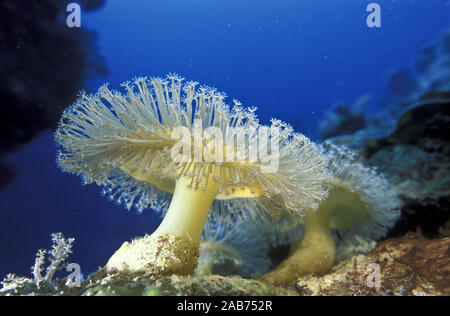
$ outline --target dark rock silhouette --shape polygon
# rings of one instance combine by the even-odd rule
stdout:
[[[369,95],[364,95],[358,98],[351,107],[344,102],[339,102],[334,105],[331,111],[327,111],[325,114],[325,120],[320,123],[319,128],[320,138],[325,139],[336,136],[350,134],[365,128],[367,124],[365,116],[365,109],[370,99]]]
[[[399,95],[401,96],[410,94],[417,90],[418,84],[416,80],[413,76],[409,71],[405,69],[400,69],[402,70],[393,71],[390,76],[389,81],[389,88],[391,92],[395,95]]]
[[[0,48],[0,77],[2,84],[0,88],[0,162],[6,154],[15,151],[45,129],[54,129],[62,110],[74,100],[76,95],[84,86],[86,79],[96,76],[106,75],[107,71],[104,64],[95,47],[95,34],[82,28],[68,28],[65,23],[65,2],[48,0],[36,1],[26,1],[2,0],[0,4]],[[12,177],[13,173],[9,167],[0,163],[0,190]],[[98,9],[104,4],[103,0],[85,0],[80,2],[84,10]]]

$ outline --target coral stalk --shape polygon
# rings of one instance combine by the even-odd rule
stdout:
[[[189,187],[191,180],[183,177],[176,181],[175,190],[169,209],[162,222],[153,234],[172,233],[180,237],[187,237],[195,244],[199,244],[202,233],[209,211],[217,193],[218,185],[217,181],[210,181],[205,191],[195,190]]]
[[[320,208],[316,211],[310,210],[306,211],[304,219],[305,223],[305,235],[303,241],[299,244],[298,248],[294,250],[290,257],[283,262],[274,270],[263,276],[263,280],[267,281],[273,284],[280,284],[294,280],[303,275],[314,273],[325,273],[329,271],[333,265],[336,253],[336,248],[331,234],[330,223],[330,212],[325,208]]]

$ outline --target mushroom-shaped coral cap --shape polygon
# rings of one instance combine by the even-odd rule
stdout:
[[[258,124],[254,109],[243,109],[236,100],[231,110],[224,102],[225,94],[193,82],[182,83],[183,79],[175,75],[169,75],[166,79],[156,78],[139,78],[130,83],[124,83],[126,94],[111,90],[105,85],[94,95],[81,94],[75,103],[64,112],[55,137],[61,148],[58,161],[63,170],[81,175],[87,183],[95,182],[104,186],[104,193],[129,207],[134,205],[140,210],[150,207],[167,212],[162,224],[155,233],[170,233],[180,238],[188,238],[194,245],[199,243],[203,227],[212,205],[212,217],[220,222],[225,212],[233,215],[248,214],[254,216],[261,212],[275,213],[267,205],[274,199],[282,207],[294,213],[302,211],[305,207],[316,206],[327,194],[324,184],[327,174],[321,154],[314,144],[301,134],[294,134],[291,127],[275,119],[269,127]]]
[[[396,193],[391,187],[385,177],[374,168],[365,166],[359,162],[356,153],[342,146],[337,146],[327,142],[323,147],[324,154],[327,158],[329,169],[333,177],[330,182],[330,189],[328,198],[321,204],[320,208],[328,210],[330,217],[330,226],[334,231],[336,239],[347,243],[351,242],[355,245],[364,241],[368,242],[383,237],[400,216],[400,203]]]

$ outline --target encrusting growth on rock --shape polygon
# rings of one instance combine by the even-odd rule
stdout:
[[[161,234],[159,235],[148,235],[142,238],[132,241],[132,243],[125,242],[117,252],[121,256],[115,255],[109,260],[108,265],[111,271],[121,271],[128,272],[145,270],[146,272],[163,271],[167,274],[174,274],[187,275],[191,273],[192,267],[196,267],[199,254],[198,248],[193,246],[187,239],[178,237],[172,234]],[[125,260],[125,258],[133,258],[133,260]]]

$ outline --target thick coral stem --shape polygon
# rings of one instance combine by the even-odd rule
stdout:
[[[325,209],[320,208],[316,211],[310,210],[306,212],[305,219],[305,237],[296,250],[282,263],[274,270],[264,275],[262,279],[276,285],[293,282],[298,278],[303,275],[315,273],[323,274],[329,271],[333,265],[335,259],[336,251],[335,245],[331,233],[329,222],[330,219],[329,212]]]
[[[188,238],[193,244],[199,244],[209,211],[217,193],[218,182],[210,180],[205,190],[196,190],[192,187],[191,180],[183,177],[177,180],[173,197],[167,213],[163,221],[153,234],[168,233],[172,233],[180,237]]]
[[[137,239],[130,243],[126,242],[111,258],[106,265],[107,272],[124,272],[128,273],[141,272],[147,272],[160,275],[175,274],[187,275],[192,273],[196,267],[199,254],[199,247],[201,235],[211,206],[217,192],[218,183],[211,181],[204,191],[192,189],[192,184],[187,178],[183,177],[177,180],[172,201],[164,220],[152,235]]]

